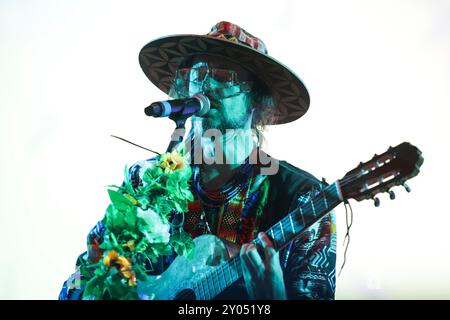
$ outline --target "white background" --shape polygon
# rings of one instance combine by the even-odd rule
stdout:
[[[122,182],[124,165],[151,157],[150,153],[109,137],[115,134],[160,151],[165,149],[172,127],[170,120],[146,118],[142,109],[153,101],[168,98],[148,81],[138,65],[138,52],[148,41],[162,36],[181,33],[206,34],[215,23],[224,20],[234,22],[265,41],[271,55],[298,73],[308,87],[311,97],[311,108],[304,117],[291,124],[270,128],[266,133],[268,152],[329,181],[340,178],[360,161],[364,161],[392,146],[408,140],[423,151],[425,162],[419,176],[409,182],[413,193],[408,194],[399,186],[395,202],[382,195],[380,208],[375,208],[371,201],[353,203],[354,221],[346,266],[337,281],[337,299],[357,299],[450,298],[450,258],[449,243],[450,217],[446,202],[448,198],[449,160],[450,11],[449,1],[168,1],[12,1],[0,0],[0,213],[1,243],[0,258],[0,299],[55,299],[63,282],[73,271],[77,255],[85,250],[85,238],[91,227],[103,216],[108,200],[105,185]],[[338,268],[343,260],[342,242],[345,234],[344,210],[341,205],[336,211],[338,218]]]

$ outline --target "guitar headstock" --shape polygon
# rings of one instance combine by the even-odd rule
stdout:
[[[387,151],[380,155],[376,155],[370,160],[364,163],[362,162],[354,169],[348,172],[339,182],[343,198],[347,200],[351,198],[360,201],[365,199],[374,198],[376,194],[383,192],[389,192],[391,199],[395,198],[395,194],[390,189],[394,186],[402,184],[409,193],[409,187],[404,183],[419,173],[419,169],[424,160],[419,149],[407,142],[404,142],[395,147],[390,147]],[[379,206],[379,200],[375,197],[375,205]]]

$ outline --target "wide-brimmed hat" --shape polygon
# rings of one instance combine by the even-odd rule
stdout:
[[[199,55],[226,58],[248,70],[251,74],[267,85],[272,96],[275,108],[273,115],[268,124],[280,124],[293,121],[301,117],[307,112],[310,102],[308,91],[298,76],[287,67],[268,55],[267,48],[263,42],[238,26],[229,22],[222,21],[216,24],[207,35],[193,35],[189,34],[168,36],[154,40],[143,47],[139,55],[139,61],[142,69],[151,82],[164,92],[168,94],[178,66],[186,59]]]

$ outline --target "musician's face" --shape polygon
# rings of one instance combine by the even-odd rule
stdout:
[[[243,128],[250,115],[251,107],[251,101],[248,93],[240,92],[240,87],[236,86],[231,88],[227,88],[227,90],[232,96],[219,99],[207,94],[211,102],[211,109],[209,113],[205,115],[204,125],[204,129],[212,128],[221,130],[222,132],[228,129],[236,129]],[[219,84],[215,80],[211,80],[210,87],[213,89],[221,89]]]
[[[217,129],[223,132],[227,129],[235,129],[244,128],[248,122],[251,114],[251,106],[250,89],[248,83],[244,80],[248,79],[248,74],[242,69],[236,66],[225,65],[223,61],[219,63],[198,61],[189,68],[183,69],[185,79],[188,79],[182,87],[182,96],[192,96],[197,93],[201,93],[207,96],[211,103],[211,109],[203,118],[203,129]]]

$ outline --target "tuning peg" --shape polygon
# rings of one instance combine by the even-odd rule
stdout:
[[[379,207],[380,205],[380,201],[378,197],[375,197],[371,199],[375,200],[374,201],[374,205],[375,207]]]
[[[408,193],[412,191],[411,190],[409,186],[405,183],[403,183],[403,186]]]
[[[390,199],[393,200],[395,199],[395,193],[391,190],[388,191]]]

